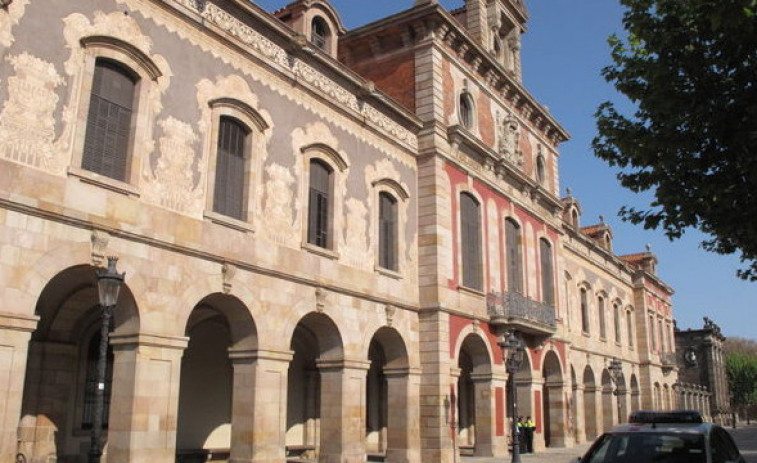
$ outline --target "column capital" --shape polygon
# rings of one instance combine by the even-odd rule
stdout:
[[[327,370],[343,370],[348,369],[369,371],[371,362],[366,360],[340,359],[317,359],[316,364],[317,368],[322,371]]]
[[[244,360],[253,361],[264,360],[289,363],[293,359],[294,353],[293,351],[277,351],[258,349],[237,349],[231,348],[228,350],[229,354],[229,358],[233,361],[246,361]]]
[[[0,313],[0,329],[7,330],[11,330],[29,332],[33,332],[37,327],[40,317],[35,315],[30,316],[28,315],[16,314],[4,312],[5,313]]]

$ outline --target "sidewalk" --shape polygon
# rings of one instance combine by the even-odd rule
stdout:
[[[543,451],[537,453],[520,455],[523,463],[575,463],[576,459],[587,451],[591,443],[583,443],[570,448],[549,448]],[[505,458],[479,457],[461,457],[458,463],[509,463],[512,457],[508,454]]]

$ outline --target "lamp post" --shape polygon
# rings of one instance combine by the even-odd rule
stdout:
[[[502,350],[502,356],[509,376],[508,380],[510,384],[510,398],[512,422],[512,456],[511,463],[521,463],[520,452],[520,432],[517,425],[517,412],[515,376],[521,365],[525,351],[523,343],[512,332],[502,337],[497,343]]]
[[[618,416],[618,422],[621,423],[621,407],[620,396],[621,394],[620,387],[623,374],[622,371],[622,363],[617,357],[613,357],[608,368],[613,382],[615,386],[613,393],[616,397]]]
[[[102,455],[101,437],[103,424],[104,394],[109,331],[112,312],[117,302],[120,288],[124,280],[125,273],[119,274],[116,269],[118,257],[108,257],[108,264],[107,268],[95,270],[98,288],[99,302],[103,312],[102,316],[101,331],[97,368],[97,382],[95,390],[95,405],[89,455],[89,463],[99,463]]]

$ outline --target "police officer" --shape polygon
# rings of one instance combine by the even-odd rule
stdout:
[[[521,453],[525,452],[525,426],[524,428],[525,422],[522,416],[519,416],[516,424],[518,431],[518,442],[519,448]]]
[[[533,453],[533,439],[536,426],[535,422],[531,418],[530,416],[527,416],[525,422],[523,422],[523,428],[525,436],[525,453]]]

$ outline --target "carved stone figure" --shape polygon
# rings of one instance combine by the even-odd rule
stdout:
[[[523,159],[522,152],[518,149],[520,134],[518,122],[509,112],[504,115],[498,113],[498,144],[497,148],[501,159],[507,160],[519,166],[523,164]]]

